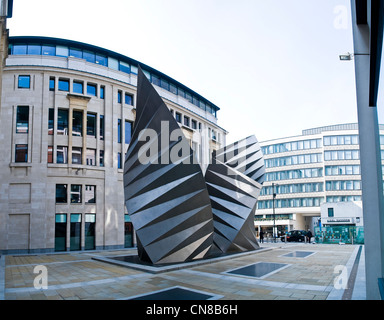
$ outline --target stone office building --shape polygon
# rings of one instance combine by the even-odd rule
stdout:
[[[2,84],[0,111],[0,239],[0,253],[46,252],[130,247],[135,245],[134,233],[124,205],[123,172],[124,156],[131,138],[135,117],[137,70],[139,62],[118,53],[88,44],[63,39],[40,37],[9,37],[5,26],[7,14],[2,16],[1,56],[2,66],[0,80]],[[140,64],[145,73],[161,96],[180,125],[194,150],[203,169],[209,162],[211,151],[225,145],[226,131],[217,124],[217,106],[187,87],[164,74],[148,66]]]

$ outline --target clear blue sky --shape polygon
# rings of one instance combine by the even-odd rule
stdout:
[[[7,21],[11,36],[30,35],[57,37],[80,41],[103,47],[134,58],[178,80],[219,106],[218,123],[230,132],[226,141],[231,142],[254,133],[260,141],[301,134],[301,130],[326,125],[353,122],[357,121],[354,74],[354,62],[339,62],[339,54],[353,51],[352,35],[349,0],[126,0],[68,0],[64,1],[40,0],[14,0],[13,17]]]

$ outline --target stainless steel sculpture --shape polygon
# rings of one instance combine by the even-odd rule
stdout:
[[[261,190],[265,172],[263,156],[258,141],[254,135],[243,140],[234,143],[216,151],[213,156],[212,163],[208,167],[205,177],[213,211],[214,229],[214,235],[213,240],[216,247],[225,253],[230,252],[240,252],[257,249],[259,246],[256,239],[254,223],[254,216],[256,208],[257,199]]]
[[[141,260],[156,264],[177,263],[205,258],[220,253],[258,249],[253,222],[255,208],[264,174],[264,164],[259,145],[255,137],[250,137],[219,150],[213,154],[213,163],[208,166],[205,178],[189,144],[176,121],[163,101],[139,67],[137,90],[136,118],[133,136],[125,157],[124,172],[124,189],[126,206],[137,235],[138,254]]]
[[[124,175],[124,186],[126,206],[137,234],[138,254],[141,260],[148,261],[154,264],[161,264],[181,262],[203,258],[207,255],[212,245],[213,231],[212,211],[209,197],[204,178],[199,165],[194,159],[193,152],[168,108],[141,70],[139,68],[137,91],[137,108],[134,132],[125,158]]]

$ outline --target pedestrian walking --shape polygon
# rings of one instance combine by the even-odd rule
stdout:
[[[309,244],[311,242],[312,234],[309,228],[307,234],[307,236],[306,234],[308,241]]]
[[[261,230],[259,235],[260,237],[260,243],[263,243],[264,238],[264,234],[262,230]]]

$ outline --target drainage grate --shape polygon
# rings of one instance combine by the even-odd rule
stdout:
[[[282,256],[287,257],[292,257],[301,258],[305,258],[309,256],[314,254],[316,252],[306,251],[293,251],[295,252],[291,252]]]
[[[264,278],[285,268],[289,266],[290,264],[275,263],[265,262],[260,262],[225,272],[227,274],[233,274],[257,278]]]
[[[178,286],[177,287],[173,287],[158,291],[152,292],[145,294],[131,297],[126,300],[212,300],[220,298],[222,296],[213,295],[209,293],[201,291],[194,290]]]

